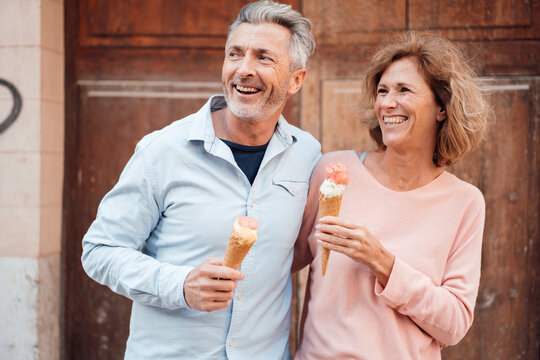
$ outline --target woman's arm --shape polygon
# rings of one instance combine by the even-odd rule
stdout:
[[[332,250],[340,252],[370,268],[377,278],[375,293],[391,307],[400,313],[408,316],[420,327],[443,345],[452,345],[457,343],[466,333],[472,323],[475,302],[478,290],[480,271],[481,247],[485,208],[483,200],[471,203],[464,215],[452,249],[445,265],[443,277],[440,285],[436,284],[430,277],[390,254],[371,233],[361,225],[351,223],[338,218],[328,217],[320,220],[318,237],[323,245]],[[389,266],[391,258],[394,262]]]

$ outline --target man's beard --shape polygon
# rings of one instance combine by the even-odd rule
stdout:
[[[223,84],[223,89],[228,107],[233,114],[244,121],[251,123],[257,123],[265,120],[272,116],[282,105],[286,100],[288,95],[287,93],[288,89],[289,77],[277,88],[274,88],[270,95],[267,99],[261,98],[254,104],[245,104],[235,100],[231,97],[225,84]],[[241,85],[247,85],[249,84],[244,84],[238,83]],[[237,91],[233,89],[232,91]]]

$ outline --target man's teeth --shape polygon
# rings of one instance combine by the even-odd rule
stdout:
[[[403,122],[406,120],[402,117],[385,117],[384,119],[384,123],[392,125],[404,123]]]
[[[259,89],[250,87],[245,87],[240,85],[236,85],[236,89],[242,92],[244,92],[255,93],[259,91]]]

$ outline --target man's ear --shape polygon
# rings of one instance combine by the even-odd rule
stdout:
[[[305,68],[301,68],[303,69],[298,69],[293,71],[290,78],[289,82],[288,95],[293,95],[299,91],[304,81],[307,72]]]
[[[441,107],[438,113],[437,112],[436,120],[440,122],[446,120],[447,114],[446,116],[446,111],[444,107]]]

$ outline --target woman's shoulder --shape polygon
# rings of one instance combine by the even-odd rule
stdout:
[[[341,163],[345,165],[350,170],[355,164],[355,159],[358,163],[358,156],[356,150],[340,150],[326,153],[322,156],[313,171],[312,177],[312,181],[321,183],[324,178],[325,173],[326,165],[334,163]]]
[[[320,162],[325,164],[339,162],[344,163],[349,162],[352,160],[357,160],[359,152],[355,150],[340,150],[336,151],[329,152],[324,154],[320,160]]]
[[[447,171],[445,171],[448,180],[447,185],[451,190],[452,194],[454,194],[458,198],[467,199],[478,202],[483,203],[485,202],[484,197],[482,191],[478,187],[471,183],[466,181],[451,173]]]

